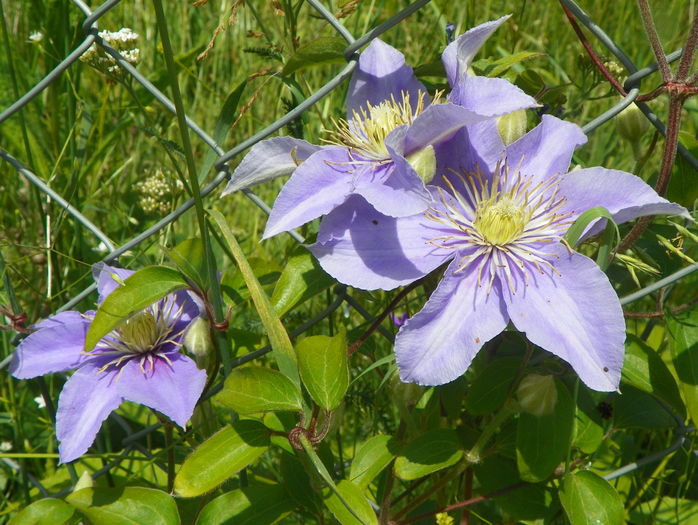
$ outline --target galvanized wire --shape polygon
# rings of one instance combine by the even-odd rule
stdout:
[[[317,12],[348,43],[343,53],[347,63],[336,75],[286,114],[231,149],[226,151],[188,115],[184,116],[187,127],[217,155],[214,164],[215,174],[210,182],[201,189],[201,198],[206,197],[230,178],[229,162],[250,147],[281,129],[346,81],[352,74],[358,63],[359,51],[363,46],[427,4],[430,0],[418,0],[365,34],[357,38],[318,0],[306,0]],[[55,81],[93,45],[100,46],[134,80],[142,86],[168,111],[176,115],[175,104],[116,50],[99,36],[97,21],[121,1],[108,0],[92,11],[82,0],[72,0],[73,4],[86,16],[81,26],[86,36],[54,69],[0,114],[0,123],[15,115],[32,100]],[[172,212],[133,238],[116,247],[105,234],[77,209],[9,153],[0,149],[0,157],[41,191],[54,201],[106,246],[109,252],[102,260],[110,263],[129,250],[133,249],[177,220],[194,206],[194,199],[188,199]],[[572,0],[561,0],[571,11],[626,68],[630,74],[624,84],[628,95],[610,109],[583,126],[584,133],[589,133],[610,120],[639,97],[641,80],[657,71],[657,64],[639,69],[624,51]],[[327,308],[298,327],[290,336],[298,336],[333,313],[344,303],[369,321],[376,319],[342,286],[336,286],[335,296]],[[620,300],[625,305],[676,282],[697,269],[698,265],[691,265]],[[138,448],[137,440],[160,427],[155,425],[134,433],[120,421],[127,435],[123,443],[127,450],[120,457],[95,473],[96,478],[120,462],[133,447]],[[58,311],[70,309],[96,290],[94,284],[86,288],[61,307]],[[267,353],[270,349],[265,347],[234,360],[233,366],[239,366]],[[664,133],[664,123],[642,102],[640,107],[653,125]],[[269,206],[248,189],[241,192],[265,213],[271,212]],[[645,464],[670,453],[681,445],[678,441],[670,448],[638,461],[636,465]],[[681,146],[680,153],[698,170],[698,160]],[[393,334],[382,325],[377,329],[388,340],[393,341]],[[29,476],[29,480],[46,496],[49,492],[36,480]],[[616,477],[637,468],[628,466],[609,475]],[[3,461],[13,469],[21,469],[19,464],[4,457]],[[670,61],[678,60],[682,53],[678,50],[666,57]],[[294,232],[289,232],[297,242],[304,242],[304,238]],[[0,370],[9,364],[10,357],[0,362]]]

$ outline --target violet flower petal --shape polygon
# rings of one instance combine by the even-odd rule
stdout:
[[[516,294],[512,295],[505,292],[509,315],[516,328],[524,333],[531,342],[558,356],[570,364],[580,378],[589,388],[599,391],[614,391],[618,388],[624,356],[625,324],[619,300],[607,277],[592,260],[576,252],[570,253],[561,243],[548,249],[558,257],[553,263],[560,275],[530,271],[528,287],[519,281]]]
[[[318,243],[308,246],[323,268],[340,282],[362,289],[382,289],[389,290],[422,277],[454,255],[452,251],[434,247],[426,241],[440,234],[422,214],[397,219],[380,214],[360,196],[352,196],[342,205],[334,210],[323,219],[318,236]]]
[[[347,196],[353,191],[354,167],[346,147],[325,147],[311,156],[299,166],[278,195],[267,223],[263,238],[265,239],[282,232],[290,230],[327,213],[346,200]]]
[[[367,103],[375,106],[394,97],[397,102],[401,102],[403,93],[409,94],[411,103],[415,104],[422,92],[428,101],[428,94],[422,83],[415,76],[412,68],[406,65],[403,54],[391,46],[378,39],[374,39],[366,49],[360,54],[358,66],[350,80],[347,98],[347,120],[353,119],[355,113],[360,114],[362,109],[366,111]]]
[[[576,124],[570,123],[548,115],[544,115],[540,124],[506,148],[507,163],[511,170],[520,166],[520,173],[533,177],[534,184],[542,182],[554,175],[567,173],[574,149],[587,142],[587,137]]]
[[[314,153],[322,148],[321,146],[313,145],[303,140],[285,136],[273,138],[256,143],[248,152],[234,171],[231,178],[222,194],[224,196],[239,190],[246,188],[283,176],[290,175],[298,166],[298,162],[303,162]]]
[[[63,312],[43,321],[34,327],[38,329],[26,337],[15,350],[9,370],[12,375],[19,379],[27,379],[43,375],[77,368],[91,356],[82,353],[86,334],[90,320],[83,317],[77,312]]]
[[[560,194],[564,196],[567,200],[560,213],[572,212],[571,220],[575,219],[582,213],[593,206],[602,206],[608,209],[617,224],[625,222],[642,216],[653,215],[680,215],[686,218],[691,217],[688,211],[682,206],[670,202],[658,195],[656,191],[635,175],[621,171],[606,169],[600,166],[572,171],[564,176],[559,185]],[[598,226],[590,229],[599,230]]]
[[[449,98],[450,101],[485,118],[498,116],[522,109],[540,106],[535,99],[510,82],[504,79],[479,76],[468,76],[454,86]]]
[[[447,177],[456,187],[460,187],[460,182],[454,173],[461,174],[473,173],[479,170],[489,174],[494,172],[497,162],[501,161],[503,157],[504,145],[499,134],[496,121],[492,118],[482,122],[468,126],[459,131],[450,139],[435,146],[437,165],[436,173],[438,174],[432,183],[442,185],[442,177]]]
[[[134,271],[111,266],[101,262],[100,262],[93,265],[92,270],[93,278],[97,284],[98,296],[98,304],[101,304],[106,297],[121,284],[113,278],[115,274],[122,282],[124,280],[134,273]]]
[[[59,456],[62,463],[73,461],[86,452],[93,442],[102,423],[112,411],[119,407],[123,400],[113,385],[115,378],[116,372],[110,371],[99,373],[100,359],[92,363],[86,363],[71,376],[64,386],[59,397],[56,419],[56,433],[59,440]]]
[[[407,320],[396,336],[395,351],[401,379],[406,382],[414,382],[424,385],[438,385],[452,381],[464,373],[483,344],[504,330],[508,322],[508,317],[497,279],[493,282],[492,289],[488,294],[487,285],[479,286],[477,282],[477,271],[454,275],[453,270],[459,264],[457,259],[451,264],[444,277],[421,311]]]
[[[195,406],[203,390],[206,380],[206,374],[204,370],[199,370],[193,360],[188,357],[176,352],[165,354],[171,363],[171,367],[163,358],[153,358],[152,366],[147,362],[143,362],[143,373],[139,359],[131,359],[123,366],[118,379],[113,386],[124,399],[147,406],[164,414],[178,425],[183,428],[191,417]]]
[[[505,21],[512,15],[506,15],[496,20],[486,22],[469,30],[447,46],[442,54],[442,61],[444,65],[450,86],[454,86],[465,76],[474,56],[493,32]]]

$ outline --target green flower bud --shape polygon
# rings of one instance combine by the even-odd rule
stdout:
[[[558,396],[554,378],[551,376],[545,376],[537,374],[530,374],[522,379],[517,389],[516,395],[522,410],[538,417],[550,414],[554,410]]]
[[[637,143],[647,131],[650,125],[649,122],[637,105],[632,103],[619,113],[616,117],[616,125],[619,135],[626,140],[632,143]]]
[[[406,159],[419,176],[424,182],[426,184],[430,183],[436,174],[436,159],[434,147],[430,145],[424,148],[414,152],[407,156]]]
[[[190,325],[184,338],[184,345],[189,352],[197,358],[197,362],[200,366],[206,360],[213,348],[210,332],[210,325],[208,320],[198,316]]]
[[[497,118],[497,127],[501,138],[505,145],[509,145],[517,140],[525,134],[527,129],[527,117],[525,109],[521,109],[501,116]]]
[[[88,488],[92,488],[94,485],[94,480],[90,474],[86,469],[82,474],[78,480],[74,488],[73,487],[73,492],[76,492],[82,489]]]

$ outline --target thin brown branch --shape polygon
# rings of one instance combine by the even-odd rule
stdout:
[[[654,312],[624,312],[624,316],[627,318],[662,318],[667,314],[663,311],[659,310]],[[672,315],[688,309],[692,307],[698,303],[698,297],[690,301],[669,310]]]
[[[698,44],[698,10],[696,10],[690,32],[685,45],[683,49],[683,53],[679,65],[676,77],[676,82],[682,82],[686,81],[690,72],[690,68],[695,57],[696,47]]]
[[[560,4],[564,11],[572,27],[581,43],[587,52],[591,60],[606,79],[622,96],[626,96],[627,94],[620,82],[614,77],[606,67],[601,59],[596,53],[586,38],[576,21],[574,15],[564,3],[560,2]]]
[[[649,40],[660,72],[663,80],[666,83],[671,81],[672,77],[668,62],[660,41],[654,22],[649,5],[647,0],[637,0],[646,34]]]

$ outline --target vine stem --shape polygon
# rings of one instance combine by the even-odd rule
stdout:
[[[656,29],[649,5],[647,0],[637,0],[643,24],[657,63],[660,72],[663,80],[666,83],[672,80],[671,72]]]

